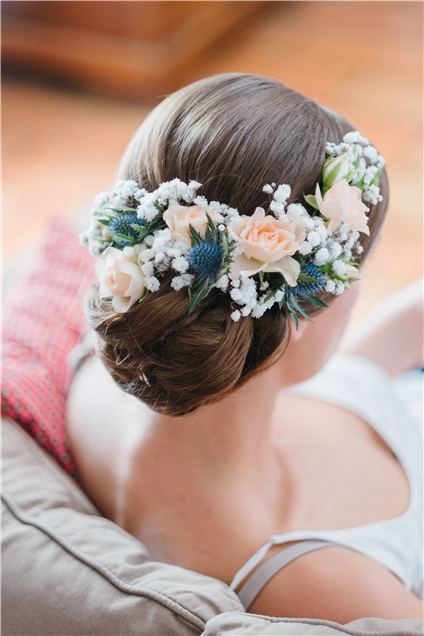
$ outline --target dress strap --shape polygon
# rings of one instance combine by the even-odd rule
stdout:
[[[284,549],[274,555],[262,564],[253,574],[237,594],[242,604],[247,611],[255,599],[266,584],[274,575],[291,562],[302,555],[325,547],[339,545],[330,541],[316,540],[305,540],[299,542]]]

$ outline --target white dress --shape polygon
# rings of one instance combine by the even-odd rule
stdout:
[[[288,542],[311,540],[323,540],[350,548],[375,560],[395,574],[407,588],[421,598],[423,597],[423,433],[422,429],[423,413],[423,372],[411,371],[396,378],[389,376],[381,367],[366,359],[349,355],[335,355],[314,378],[290,388],[294,393],[338,405],[356,413],[371,425],[392,450],[405,470],[410,486],[410,500],[408,508],[401,516],[388,520],[345,529],[317,531],[296,531],[274,536],[238,571],[231,585],[232,589],[237,588],[241,582],[264,557],[271,546]],[[264,585],[268,577],[258,586]],[[287,552],[292,548],[287,548],[282,552]],[[253,595],[260,591],[260,586]]]

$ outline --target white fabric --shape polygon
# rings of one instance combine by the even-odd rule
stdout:
[[[234,578],[230,588],[235,589],[240,583],[264,557],[272,545],[301,540],[320,539],[334,542],[353,549],[375,560],[397,575],[407,588],[422,598],[423,592],[423,454],[422,431],[422,372],[409,372],[398,378],[393,379],[379,366],[365,359],[354,356],[336,355],[313,379],[290,388],[295,393],[338,405],[356,413],[371,425],[392,450],[402,465],[409,481],[411,495],[408,509],[400,517],[346,529],[318,531],[296,531],[274,536],[241,568]]]

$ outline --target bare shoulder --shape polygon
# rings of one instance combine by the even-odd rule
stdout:
[[[361,618],[370,616],[389,619],[412,618],[423,618],[423,605],[415,595],[406,589],[396,576],[377,562],[350,549],[334,546],[304,555],[291,563],[273,577],[250,607],[249,612],[264,615],[331,620],[343,624]]]

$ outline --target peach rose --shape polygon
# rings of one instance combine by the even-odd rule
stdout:
[[[144,291],[144,275],[137,263],[138,254],[136,255],[131,247],[125,247],[123,251],[117,249],[109,246],[98,259],[95,264],[95,271],[100,284],[99,291],[100,298],[113,297],[112,304],[115,311],[120,313],[124,313],[140,299]]]
[[[296,219],[292,222],[282,222],[270,215],[266,215],[262,208],[256,208],[255,213],[250,217],[245,216],[232,220],[228,227],[229,235],[243,248],[243,253],[234,257],[234,261],[231,266],[230,277],[236,279],[239,275],[246,276],[252,276],[260,271],[269,272],[278,272],[282,274],[290,286],[295,286],[300,270],[300,264],[291,256],[299,250],[299,245],[305,238],[306,234],[302,219]]]
[[[330,221],[326,224],[330,231],[334,232],[344,223],[348,225],[350,230],[355,230],[369,235],[368,220],[365,212],[370,210],[361,200],[361,190],[354,186],[350,186],[345,179],[343,179],[330,188],[322,198],[319,185],[316,186],[316,198],[317,204],[322,215]]]
[[[213,221],[215,217],[214,211],[199,205],[191,206],[183,206],[176,204],[170,206],[163,215],[163,218],[172,232],[172,239],[175,241],[181,241],[188,245],[192,245],[189,235],[189,225],[191,225],[204,239],[208,223],[207,214]]]

